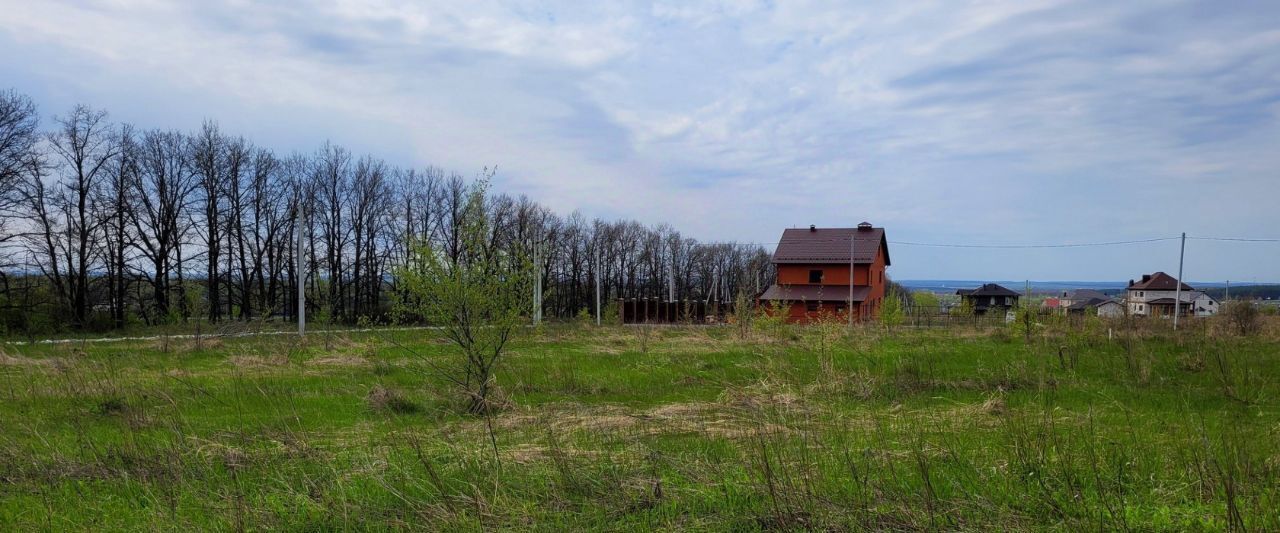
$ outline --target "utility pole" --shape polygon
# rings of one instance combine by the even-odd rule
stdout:
[[[1224,301],[1229,301],[1230,299],[1230,282],[1231,281],[1227,280],[1225,290]]]
[[[534,251],[535,273],[534,302],[534,325],[539,325],[542,317],[542,274],[541,249],[539,245],[534,245]]]
[[[1183,265],[1185,253],[1185,246],[1186,234],[1182,231],[1181,236],[1180,254],[1178,276],[1175,293],[1175,302],[1173,322],[1173,329],[1176,331],[1178,327],[1178,322],[1182,303],[1181,300],[1181,289],[1183,282]]]
[[[304,234],[305,218],[305,212],[300,199],[298,210],[298,219],[296,231],[296,239],[297,285],[297,308],[298,332],[300,337],[305,336],[305,283],[306,279],[305,266]]]
[[[849,293],[846,310],[848,326],[852,330],[854,322],[853,313],[854,275],[854,246],[855,240],[852,234],[850,237],[849,278]]]
[[[675,301],[674,274],[675,263],[674,265],[675,258],[673,253],[671,265],[670,263],[669,267],[669,273],[668,282],[669,286],[668,295],[668,302]]]
[[[595,281],[595,290],[596,312],[596,325],[600,326],[602,322],[601,293],[601,273],[600,254],[598,249],[596,254]]]

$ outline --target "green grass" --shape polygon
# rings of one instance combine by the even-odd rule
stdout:
[[[697,530],[818,529],[999,529],[1280,530],[1280,346],[1271,333],[1251,338],[1212,337],[1202,328],[1187,332],[1108,333],[1094,325],[1037,332],[1028,342],[1003,330],[843,331],[839,328],[783,329],[741,337],[734,328],[549,328],[518,339],[500,370],[499,385],[511,405],[492,419],[499,460],[495,461],[484,418],[465,415],[460,396],[432,374],[424,360],[451,361],[451,346],[424,330],[311,336],[303,344],[288,336],[210,340],[139,341],[5,347],[0,360],[0,530],[168,529]]]

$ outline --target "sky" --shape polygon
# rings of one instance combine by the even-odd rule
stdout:
[[[854,225],[864,220],[885,227],[892,246],[890,275],[899,279],[1056,280],[1123,281],[1157,270],[1178,271],[1178,240],[1118,246],[1044,249],[939,248],[904,244],[1057,244],[1138,240],[1177,236],[1280,238],[1280,3],[1252,1],[863,1],[553,2],[338,0],[320,1],[0,0],[0,85],[32,96],[47,121],[79,102],[110,111],[112,119],[147,128],[194,130],[205,118],[276,151],[313,151],[326,139],[403,167],[440,166],[469,176],[496,165],[498,191],[527,195],[560,213],[670,225],[701,241],[773,242],[786,227]],[[1280,281],[1280,242],[1187,241],[1186,280]]]

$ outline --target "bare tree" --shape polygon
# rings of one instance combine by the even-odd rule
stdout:
[[[113,327],[122,328],[126,321],[128,261],[127,253],[133,246],[130,221],[134,207],[134,184],[138,179],[140,151],[132,127],[125,125],[120,128],[117,135],[118,155],[109,167],[105,184],[99,191],[101,196],[97,203],[101,208],[104,221],[103,241],[108,290],[108,301]]]
[[[191,206],[196,183],[188,158],[185,138],[178,132],[149,131],[144,135],[140,147],[139,170],[132,184],[137,204],[130,212],[136,238],[135,246],[148,264],[144,271],[150,280],[156,322],[167,320],[171,312],[171,276],[180,270],[180,252],[190,219],[187,213]]]
[[[389,205],[388,176],[390,172],[384,162],[365,156],[356,163],[347,206],[348,213],[346,219],[350,222],[353,241],[353,252],[351,287],[353,296],[350,308],[351,318],[357,318],[374,309],[377,303],[377,291],[381,284],[378,246],[382,230],[386,228]]]
[[[5,308],[12,308],[16,303],[7,271],[18,262],[12,242],[18,235],[18,228],[12,227],[10,221],[24,217],[19,186],[24,180],[24,176],[39,174],[44,165],[38,146],[38,116],[36,108],[29,98],[10,90],[0,93],[0,297]],[[32,310],[24,304],[15,311],[25,321]]]
[[[327,299],[330,321],[344,315],[345,286],[344,255],[350,237],[349,228],[345,217],[349,194],[351,174],[351,155],[345,149],[326,143],[321,149],[313,166],[313,177],[317,219],[323,240],[328,288]]]
[[[198,177],[201,209],[192,215],[200,217],[193,222],[197,234],[203,239],[209,320],[214,323],[222,317],[219,263],[223,249],[223,199],[224,181],[228,173],[226,140],[213,121],[205,121],[200,131],[190,141],[190,161]]]
[[[29,98],[10,90],[0,93],[0,246],[16,236],[4,223],[16,215],[15,208],[19,198],[14,192],[24,176],[41,166],[40,153],[36,148],[39,140],[38,125],[39,121],[36,108]]]
[[[118,152],[118,147],[104,113],[79,104],[65,117],[56,119],[57,129],[46,136],[48,148],[55,160],[53,184],[46,186],[43,172],[30,172],[21,190],[34,229],[27,242],[37,265],[49,280],[75,325],[82,326],[87,323],[90,307],[90,277],[104,219],[95,203],[99,181]]]

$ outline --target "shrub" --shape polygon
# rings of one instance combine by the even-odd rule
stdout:
[[[752,299],[744,291],[739,291],[734,300],[734,314],[731,318],[731,322],[735,324],[740,339],[746,339],[753,328],[753,322],[758,312]]]
[[[787,323],[788,313],[788,308],[786,303],[782,301],[774,301],[768,304],[760,306],[752,323],[753,329],[768,336],[779,339],[785,338],[788,331]]]
[[[897,294],[889,294],[884,300],[880,315],[880,321],[885,327],[890,329],[902,322],[903,318],[902,302]]]
[[[612,300],[604,304],[602,312],[602,324],[613,325],[622,325],[621,311],[618,300]]]
[[[1260,313],[1257,307],[1250,302],[1237,300],[1228,302],[1223,305],[1220,314],[1230,331],[1241,336],[1247,336],[1256,333],[1260,328]]]
[[[374,387],[366,397],[366,402],[371,410],[377,412],[387,412],[397,414],[406,414],[418,411],[418,405],[406,398],[399,392],[379,385]]]

